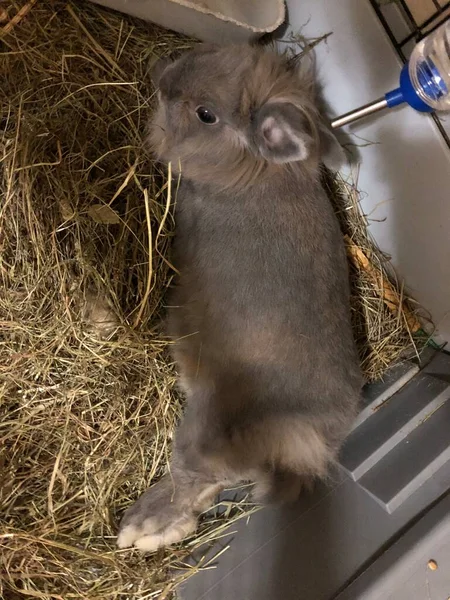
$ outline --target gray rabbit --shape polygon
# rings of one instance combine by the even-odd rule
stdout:
[[[147,552],[181,540],[196,529],[198,515],[209,507],[220,490],[241,481],[253,482],[256,502],[277,502],[295,499],[304,485],[325,476],[356,413],[362,381],[350,323],[349,291],[346,255],[338,223],[321,184],[320,162],[336,168],[344,154],[319,113],[312,74],[302,73],[286,58],[261,48],[244,46],[218,47],[201,45],[162,69],[157,81],[160,101],[149,138],[158,158],[182,175],[177,197],[174,263],[181,273],[171,294],[168,323],[187,407],[176,435],[169,473],[142,495],[123,517],[117,542],[121,548],[133,545]]]

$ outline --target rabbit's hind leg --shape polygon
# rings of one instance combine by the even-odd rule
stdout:
[[[143,551],[151,551],[180,541],[196,529],[199,514],[211,506],[215,497],[231,480],[234,484],[233,472],[225,468],[220,456],[210,455],[205,447],[205,434],[208,430],[205,424],[200,425],[201,418],[195,419],[195,415],[189,409],[177,433],[169,472],[157,483],[144,493],[125,513],[120,525],[117,543],[121,549],[133,545]]]
[[[192,472],[179,473],[175,472],[164,476],[160,481],[144,493],[133,506],[126,511],[121,523],[117,543],[120,548],[128,547],[133,545],[143,551],[150,552],[180,541],[196,530],[198,516],[202,511],[207,509],[222,486],[213,480],[209,481]]]

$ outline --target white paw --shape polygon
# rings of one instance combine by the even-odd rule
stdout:
[[[197,520],[194,516],[183,516],[155,532],[155,519],[145,519],[140,526],[132,525],[126,525],[119,533],[117,540],[117,544],[119,548],[126,548],[134,545],[137,549],[147,552],[153,552],[160,548],[173,544],[182,540],[189,534],[196,530]]]

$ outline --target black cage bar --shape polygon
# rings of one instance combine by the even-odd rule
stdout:
[[[409,33],[400,39],[397,38],[383,11],[383,6],[386,2],[382,0],[369,0],[374,10],[382,24],[390,40],[402,61],[406,62],[408,58],[407,49],[406,47],[411,41],[418,42],[429,34],[445,21],[449,19],[450,5],[450,1],[444,2],[440,2],[437,0],[431,0],[435,10],[419,24],[406,0],[392,0],[401,11],[408,27]],[[432,113],[431,115],[444,139],[450,149],[450,138],[442,124],[438,115]]]

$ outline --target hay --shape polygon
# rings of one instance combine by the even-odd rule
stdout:
[[[1,471],[1,551],[2,597],[81,598],[155,597],[174,583],[168,571],[186,551],[168,551],[144,558],[135,553],[115,551],[117,516],[165,469],[173,429],[180,413],[180,401],[174,389],[175,374],[168,356],[168,342],[160,331],[162,299],[173,273],[166,257],[173,227],[170,195],[158,170],[141,149],[154,94],[147,71],[154,58],[190,46],[189,40],[82,2],[37,2],[3,39],[1,103],[2,200],[0,210],[0,315]],[[200,536],[219,531],[221,523],[210,522]],[[20,6],[15,4],[10,12],[18,15]]]
[[[12,2],[0,35],[2,42],[0,103],[0,148],[2,159],[0,221],[0,465],[2,476],[0,518],[1,598],[90,599],[169,598],[176,583],[195,573],[198,567],[173,575],[186,553],[206,541],[222,535],[225,525],[253,511],[247,503],[222,505],[184,545],[144,557],[133,551],[115,551],[118,516],[139,494],[162,474],[170,452],[170,440],[182,407],[174,387],[175,373],[169,358],[168,343],[160,329],[164,294],[174,274],[167,256],[173,229],[172,208],[176,193],[142,149],[142,141],[155,98],[148,72],[149,65],[159,56],[191,46],[190,40],[81,1],[47,1]],[[401,317],[388,312],[374,286],[354,270],[355,324],[366,373],[371,379],[413,343]],[[361,232],[366,223],[354,223],[346,231],[357,244],[380,257]],[[343,224],[359,215],[355,206],[344,214]]]
[[[390,262],[390,258],[378,248],[370,233],[370,222],[361,209],[361,194],[358,189],[356,176],[345,179],[339,174],[334,177],[325,172],[324,183],[339,220],[346,244],[350,270],[352,322],[354,335],[359,353],[362,370],[367,382],[372,382],[383,378],[387,370],[402,360],[420,357],[422,351],[428,343],[432,344],[429,331],[433,331],[431,318],[412,298],[407,295]]]

